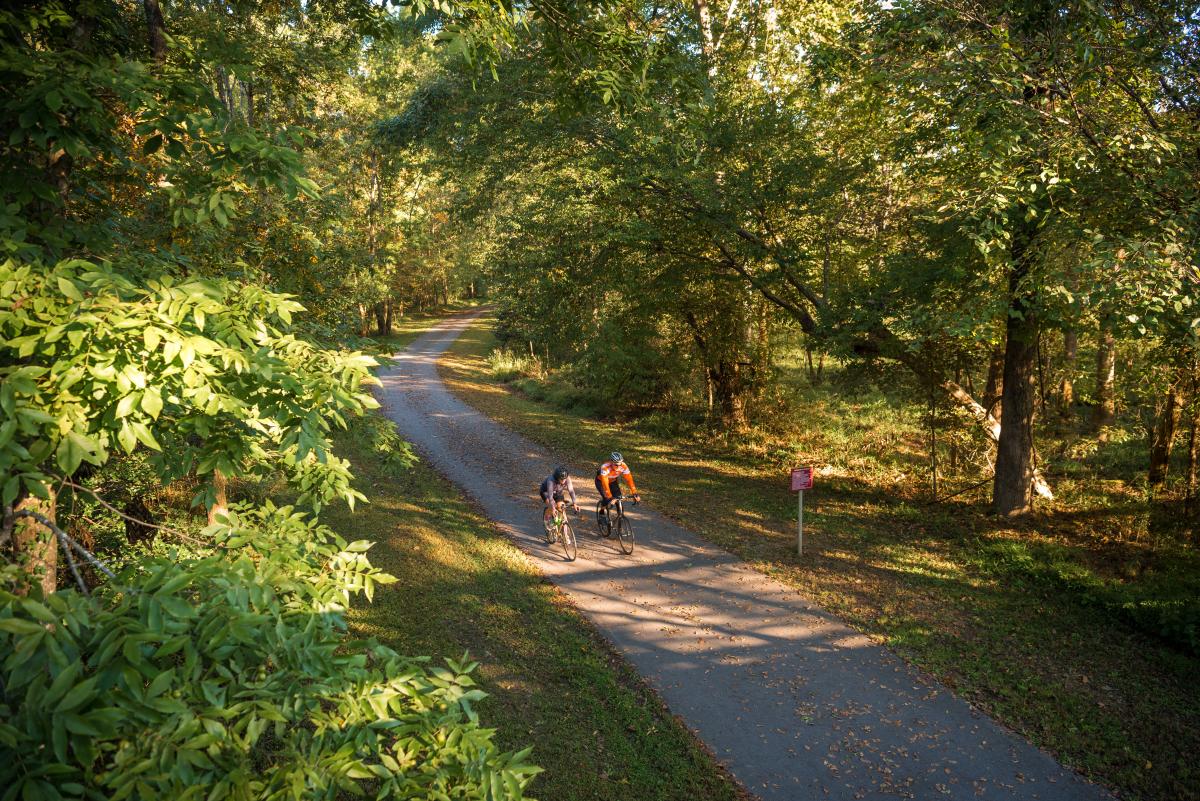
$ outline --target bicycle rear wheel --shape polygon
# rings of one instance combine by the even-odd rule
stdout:
[[[560,532],[560,540],[566,556],[567,561],[575,561],[577,554],[577,545],[574,532],[569,522],[564,522],[561,527]]]
[[[627,555],[632,553],[634,545],[634,534],[632,525],[622,512],[617,518],[616,525],[619,545],[622,552]]]

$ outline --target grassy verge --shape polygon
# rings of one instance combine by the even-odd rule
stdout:
[[[352,610],[351,623],[356,635],[374,637],[403,653],[457,657],[467,650],[480,664],[477,678],[490,697],[479,708],[486,725],[498,728],[498,741],[509,750],[534,745],[533,760],[545,769],[530,788],[533,796],[554,801],[672,799],[738,799],[740,791],[622,659],[615,655],[582,617],[507,539],[482,518],[452,485],[423,464],[399,470],[384,464],[347,436],[338,450],[351,456],[358,485],[372,501],[351,513],[343,508],[327,510],[322,520],[349,539],[370,538],[377,542],[370,555],[374,564],[398,577],[399,583],[380,589],[374,603]]]
[[[819,477],[817,490],[806,499],[806,553],[802,563],[795,555],[794,503],[776,459],[758,458],[701,440],[673,436],[660,427],[606,422],[565,411],[500,382],[487,360],[495,346],[486,317],[464,334],[443,359],[442,372],[450,387],[473,406],[551,448],[580,468],[593,465],[615,446],[626,453],[648,502],[764,571],[794,586],[859,629],[877,637],[999,719],[1091,777],[1119,789],[1127,798],[1160,799],[1200,798],[1200,775],[1191,756],[1200,745],[1200,661],[1124,624],[1120,603],[1106,603],[1104,593],[1140,581],[1183,581],[1195,573],[1195,554],[1078,535],[1079,528],[1043,519],[1017,527],[984,515],[977,504],[923,505],[901,463],[885,460],[908,447],[904,426],[880,427],[873,420],[888,413],[870,401],[840,409],[837,421],[814,415],[801,450],[828,454],[841,466]],[[1089,577],[1132,571],[1129,583],[1094,584]]]

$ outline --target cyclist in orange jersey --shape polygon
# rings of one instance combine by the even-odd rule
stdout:
[[[602,498],[602,502],[606,509],[614,498],[624,497],[620,484],[622,478],[627,484],[632,498],[636,501],[640,501],[631,471],[620,453],[614,451],[610,456],[610,460],[602,464],[596,473],[595,482],[596,487]]]

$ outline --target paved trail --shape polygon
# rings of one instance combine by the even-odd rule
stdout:
[[[468,492],[644,675],[671,707],[746,787],[766,801],[813,799],[1112,799],[1105,791],[1085,781],[905,663],[783,585],[746,567],[738,559],[642,506],[630,509],[639,539],[633,556],[623,556],[611,542],[597,538],[586,516],[579,526],[579,558],[570,564],[542,541],[536,486],[556,463],[549,453],[457,400],[437,377],[436,360],[474,318],[466,314],[445,321],[413,343],[382,376],[384,409],[431,464]],[[576,482],[582,508],[593,508],[596,496],[589,474]],[[597,459],[607,452],[610,443],[597,443]]]

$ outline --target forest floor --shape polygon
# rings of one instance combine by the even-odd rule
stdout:
[[[874,399],[841,411],[841,419],[812,418],[832,457],[806,500],[806,551],[802,560],[795,555],[795,499],[775,461],[700,437],[674,436],[662,426],[615,422],[577,414],[531,396],[529,383],[505,382],[490,360],[496,345],[488,318],[482,318],[449,349],[440,366],[449,387],[471,406],[575,463],[595,463],[618,446],[633,466],[640,486],[654,507],[809,598],[929,672],[971,702],[1085,774],[1118,789],[1125,798],[1184,799],[1200,797],[1200,777],[1191,756],[1200,745],[1200,697],[1195,680],[1200,660],[1123,622],[1110,602],[1110,585],[1124,588],[1184,571],[1182,582],[1194,578],[1195,555],[1163,544],[1121,545],[1119,560],[1094,528],[1082,537],[1068,523],[1088,516],[1086,509],[1016,525],[992,519],[972,501],[931,507],[905,488],[903,475],[872,462],[870,441],[896,445],[912,432],[888,428],[890,416]],[[1135,576],[1112,575],[1143,551]]]

